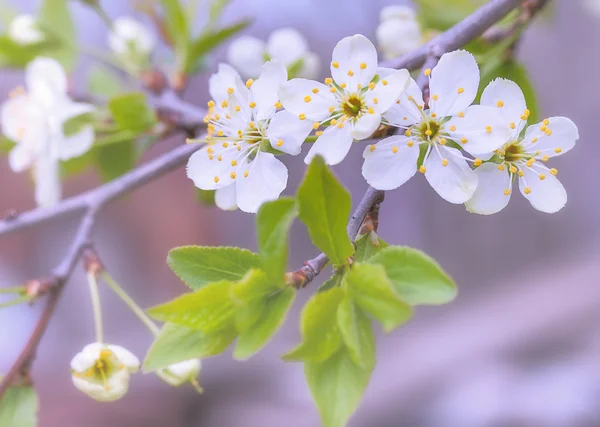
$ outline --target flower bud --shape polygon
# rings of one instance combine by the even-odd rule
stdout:
[[[139,22],[131,18],[125,17],[120,17],[114,21],[112,30],[108,36],[108,42],[109,46],[113,52],[120,56],[125,56],[131,54],[148,56],[151,52],[156,44],[155,36],[143,25]]]
[[[227,52],[227,59],[230,64],[239,71],[242,77],[246,78],[250,77],[255,78],[259,76],[263,65],[265,61],[265,46],[264,42],[256,38],[249,36],[242,36],[231,43]]]
[[[423,38],[420,26],[416,19],[414,12],[410,8],[403,6],[392,6],[384,8],[381,12],[381,22],[376,31],[376,36],[379,48],[385,58],[388,59],[400,56],[409,52],[419,47],[423,42]]]
[[[272,32],[268,39],[267,46],[267,53],[270,57],[282,62],[287,67],[289,67],[299,60],[303,59],[309,50],[307,41],[301,33],[295,29],[291,28],[281,28]]]
[[[22,14],[15,17],[10,23],[8,27],[8,36],[14,41],[22,45],[26,45],[35,44],[43,41],[44,37],[38,26],[34,16],[26,14]]]
[[[199,374],[201,367],[201,363],[199,359],[192,359],[169,365],[167,368],[158,370],[157,375],[166,382],[171,385],[177,387],[188,382],[194,382]]]
[[[391,5],[381,9],[380,14],[380,21],[383,22],[390,20],[403,20],[412,21],[416,20],[416,16],[415,12],[411,7],[404,5]]]
[[[121,346],[98,343],[93,343],[84,347],[82,351],[75,356],[71,362],[72,379],[75,387],[97,401],[114,401],[119,399],[127,393],[128,389],[130,374],[139,371],[140,361],[136,356]]]
[[[321,66],[321,59],[316,53],[312,52],[308,52],[303,59],[303,63],[302,67],[296,76],[308,79],[317,79],[319,75]]]

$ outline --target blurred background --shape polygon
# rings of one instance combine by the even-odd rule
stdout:
[[[600,244],[600,194],[594,184],[595,125],[600,113],[600,86],[594,79],[600,72],[600,18],[581,1],[555,1],[552,13],[537,19],[524,36],[518,55],[531,75],[538,96],[540,117],[565,115],[579,126],[580,142],[569,155],[552,160],[570,197],[566,207],[553,216],[537,212],[518,194],[503,212],[489,217],[473,215],[439,198],[420,175],[387,196],[381,210],[380,235],[390,243],[414,246],[435,257],[460,285],[457,301],[446,306],[418,309],[412,322],[391,335],[378,337],[378,364],[359,409],[350,422],[350,427],[600,427]],[[40,397],[40,427],[164,427],[316,427],[321,424],[306,385],[301,364],[285,364],[278,357],[299,342],[299,313],[303,303],[327,275],[301,291],[284,327],[261,353],[245,363],[232,361],[229,352],[203,361],[200,382],[206,393],[199,397],[190,386],[173,389],[152,375],[133,376],[128,396],[116,403],[98,404],[72,387],[69,364],[73,355],[95,338],[85,275],[81,267],[68,285],[38,353],[32,374]],[[240,212],[225,212],[197,203],[194,187],[182,167],[109,206],[101,216],[95,236],[99,253],[114,278],[145,308],[187,291],[164,262],[169,249],[183,244],[234,245],[255,249],[254,216]],[[225,14],[224,22],[246,17],[255,19],[245,33],[264,39],[274,30],[288,25],[301,31],[325,65],[337,40],[359,32],[373,39],[381,8],[393,2],[380,0],[233,0]],[[37,228],[0,238],[0,286],[13,286],[31,278],[46,275],[61,258],[77,225],[77,216],[68,216]],[[107,341],[125,346],[142,358],[153,338],[114,295],[102,287]],[[41,309],[41,304],[0,310],[0,373],[8,369],[28,337]],[[33,209],[32,187],[26,174],[14,175],[3,156],[0,160],[0,212]],[[96,14],[74,1],[72,7],[81,41],[100,47],[106,46],[106,27]],[[360,174],[362,148],[354,147],[346,161],[334,169],[358,202],[367,185]],[[294,224],[291,239],[290,270],[316,254],[301,223]],[[206,79],[227,50],[218,50],[206,73],[193,80],[184,98],[201,106],[207,102]],[[100,183],[92,171],[65,182],[65,196],[76,194]],[[0,72],[0,98],[4,99],[10,89],[23,83],[22,72],[4,70]],[[287,193],[292,195],[305,167],[300,158],[285,158],[291,174]],[[109,16],[137,15],[126,1],[103,1]],[[143,161],[184,142],[180,137],[153,146]],[[35,0],[15,0],[8,3],[30,13],[38,7]],[[73,80],[76,87],[92,60],[82,59]]]

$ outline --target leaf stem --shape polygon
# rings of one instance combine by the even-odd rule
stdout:
[[[21,304],[21,303],[29,301],[29,296],[25,295],[19,297],[9,301],[2,303],[0,303],[0,309],[9,307],[15,305]]]
[[[97,342],[102,343],[104,342],[103,337],[103,331],[102,318],[100,298],[99,296],[97,278],[94,272],[91,271],[87,273],[91,299],[94,315],[94,321],[95,325],[96,337]]]
[[[14,287],[0,287],[0,294],[21,293],[25,292],[25,286],[18,286]]]
[[[156,324],[147,316],[142,308],[138,306],[136,302],[122,289],[106,271],[102,272],[103,277],[107,284],[121,299],[133,312],[140,320],[151,332],[155,336],[159,336],[160,330]]]

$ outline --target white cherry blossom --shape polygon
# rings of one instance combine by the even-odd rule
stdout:
[[[170,385],[177,387],[189,382],[198,384],[196,378],[198,377],[201,367],[201,361],[198,359],[192,359],[169,365],[168,367],[157,371],[157,375]]]
[[[84,347],[82,351],[76,355],[71,362],[72,379],[74,384],[78,389],[92,398],[99,401],[115,401],[124,396],[128,390],[130,375],[139,371],[140,361],[136,356],[121,346],[98,343],[93,343]]]
[[[145,56],[149,55],[156,45],[156,40],[154,35],[140,22],[132,18],[126,17],[120,17],[114,20],[111,30],[108,35],[108,43],[111,50],[116,54],[122,57],[129,55],[140,55]]]
[[[9,154],[9,165],[13,171],[20,172],[31,169],[36,189],[35,198],[38,205],[48,207],[60,201],[61,189],[59,171],[59,162],[80,156],[92,147],[94,136],[92,125],[85,125],[74,135],[65,135],[63,128],[65,122],[77,116],[93,111],[93,105],[74,102],[67,96],[67,77],[62,67],[56,60],[48,58],[37,58],[26,67],[25,76],[27,90],[20,88],[13,91],[9,100],[2,105],[0,114],[1,118],[2,133],[17,144]]]
[[[577,126],[569,119],[564,117],[550,117],[539,123],[526,127],[530,113],[526,106],[524,95],[518,85],[510,80],[496,79],[487,86],[481,97],[481,104],[497,109],[513,131],[496,152],[483,157],[492,159],[477,168],[476,172],[479,178],[479,186],[473,196],[465,205],[470,212],[482,214],[492,214],[498,212],[508,205],[512,192],[513,182],[518,178],[520,191],[536,210],[548,213],[555,213],[567,203],[567,192],[556,177],[558,171],[554,168],[548,168],[545,164],[550,158],[564,154],[572,149],[579,137]]]
[[[463,156],[457,146],[473,155],[487,153],[501,146],[507,139],[510,129],[497,111],[491,107],[471,105],[476,96],[479,83],[479,69],[473,56],[464,50],[444,54],[435,68],[425,72],[430,78],[430,97],[429,108],[425,108],[422,93],[415,81],[411,79],[408,89],[383,116],[385,121],[404,130],[404,135],[388,137],[376,144],[367,146],[363,154],[365,161],[362,169],[363,175],[370,185],[381,190],[390,190],[400,187],[419,170],[438,194],[451,203],[463,203],[472,197],[477,186],[477,175],[468,165],[469,159]],[[421,149],[424,153],[423,162],[418,166]]]
[[[243,36],[233,41],[229,47],[227,54],[228,62],[236,68],[242,76],[255,78],[260,74],[262,65],[268,60],[273,59],[282,62],[285,67],[297,77],[316,78],[320,70],[320,57],[309,50],[308,42],[298,30],[286,27],[275,30],[270,35],[266,43],[260,39],[250,36]]]
[[[210,78],[209,90],[213,100],[209,102],[209,113],[205,120],[208,128],[207,145],[192,155],[188,162],[187,173],[197,187],[206,190],[216,190],[216,204],[223,209],[232,209],[237,207],[246,212],[256,212],[261,204],[267,201],[277,199],[286,186],[288,177],[287,168],[270,150],[294,155],[298,154],[304,141],[313,128],[312,122],[300,119],[287,111],[275,111],[282,106],[278,100],[278,89],[287,79],[287,72],[282,63],[274,60],[266,63],[259,78],[255,81],[251,79],[244,84],[236,70],[225,64],[221,64],[217,73]]]
[[[423,37],[420,25],[416,19],[416,15],[413,9],[407,6],[399,5],[391,5],[382,9],[380,13],[380,23],[376,30],[376,37],[378,46],[384,58],[389,59],[403,55],[417,48],[423,44]]]
[[[374,45],[365,37],[359,34],[342,39],[336,46],[332,55],[331,69],[332,77],[325,80],[325,84],[316,81],[304,79],[293,79],[284,84],[278,94],[285,109],[303,120],[314,122],[315,129],[322,125],[328,126],[311,148],[305,159],[307,165],[316,154],[323,156],[327,164],[334,165],[340,163],[348,153],[353,141],[367,139],[379,128],[383,114],[390,108],[407,87],[410,77],[407,70],[394,70],[381,79],[378,73],[377,53]]]
[[[8,36],[14,41],[22,45],[26,45],[37,44],[44,40],[44,35],[39,28],[35,17],[27,14],[22,14],[15,17],[10,23],[8,27]]]

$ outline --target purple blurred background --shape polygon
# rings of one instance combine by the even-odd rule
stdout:
[[[420,176],[387,196],[381,212],[380,235],[390,243],[411,245],[429,252],[456,279],[461,293],[451,305],[418,309],[414,320],[390,336],[378,336],[378,364],[364,398],[349,426],[407,427],[600,427],[600,256],[598,241],[600,195],[593,183],[594,128],[600,106],[595,100],[600,91],[594,76],[600,74],[600,17],[585,11],[579,1],[557,1],[551,15],[538,20],[525,36],[519,54],[530,72],[538,94],[542,116],[566,115],[580,127],[580,143],[569,155],[552,160],[570,197],[566,208],[554,215],[538,213],[521,196],[515,196],[506,210],[491,217],[476,216],[439,198]],[[304,380],[302,364],[284,364],[278,357],[299,342],[299,310],[321,281],[301,291],[287,322],[268,347],[248,362],[234,362],[228,353],[204,361],[200,381],[206,392],[199,397],[190,386],[173,389],[152,375],[133,376],[128,396],[116,403],[98,404],[76,390],[71,384],[69,362],[73,355],[94,339],[92,316],[83,269],[79,269],[69,284],[42,344],[32,373],[40,398],[40,427],[164,427],[315,427],[321,425]],[[253,216],[238,212],[224,212],[197,204],[193,187],[182,167],[110,206],[102,215],[95,234],[98,251],[113,276],[145,308],[169,299],[187,290],[164,263],[169,248],[185,244],[255,246]],[[358,32],[373,38],[380,8],[393,2],[380,0],[233,0],[225,15],[225,22],[248,16],[256,19],[247,32],[262,38],[283,25],[301,30],[325,63],[338,39]],[[0,239],[0,286],[13,286],[30,278],[44,275],[61,259],[78,221],[73,216]],[[125,346],[142,358],[152,340],[150,334],[110,292],[102,289],[107,341]],[[19,352],[39,314],[40,304],[31,308],[20,306],[0,311],[0,372],[5,372]],[[13,175],[4,157],[0,162],[0,211],[32,209],[34,200],[27,174]],[[106,26],[89,10],[72,1],[81,41],[104,48]],[[358,201],[367,185],[359,174],[362,150],[356,146],[343,164],[334,169]],[[293,227],[290,269],[316,254],[300,222]],[[65,183],[67,197],[99,184],[98,178],[92,171]],[[204,106],[207,99],[204,76],[199,76],[186,93],[187,100]],[[0,99],[23,81],[21,73],[3,70],[0,74]],[[293,193],[305,167],[300,158],[288,158],[290,184],[287,193]],[[110,16],[134,15],[126,1],[103,1]],[[145,157],[151,157],[182,143],[182,137],[156,145]],[[9,2],[25,11],[35,11],[36,0],[16,0]],[[91,61],[82,60],[74,83],[82,90],[81,79]],[[211,70],[225,52],[219,51]]]

